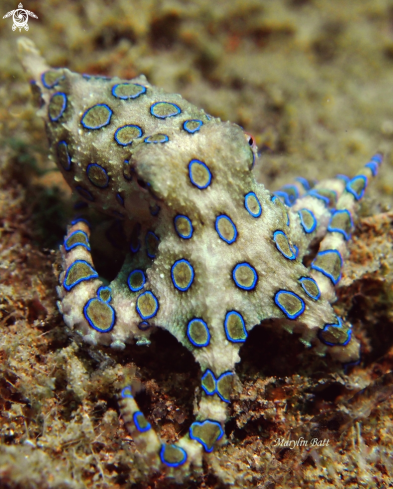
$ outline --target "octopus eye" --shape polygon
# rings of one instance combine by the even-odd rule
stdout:
[[[254,139],[252,135],[248,133],[245,133],[245,136],[248,143],[252,150],[253,148],[253,151],[256,147],[256,144]]]

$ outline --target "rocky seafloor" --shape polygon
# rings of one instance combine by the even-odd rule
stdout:
[[[131,347],[122,353],[88,348],[67,330],[56,307],[58,248],[72,212],[72,197],[54,163],[48,160],[45,130],[31,103],[30,90],[16,56],[16,39],[22,34],[32,38],[53,66],[65,66],[79,72],[132,77],[143,72],[152,83],[183,96],[213,115],[235,122],[254,135],[262,154],[255,171],[271,191],[298,175],[319,179],[339,173],[354,174],[377,149],[386,154],[379,177],[369,187],[338,290],[335,310],[349,319],[362,346],[362,363],[344,372],[326,359],[318,359],[291,335],[279,335],[262,326],[253,330],[241,353],[242,362],[237,366],[238,383],[226,429],[227,443],[207,458],[202,477],[191,476],[185,487],[218,488],[228,487],[261,488],[390,487],[393,482],[393,424],[391,419],[393,384],[393,214],[390,210],[393,188],[393,1],[383,0],[330,2],[326,0],[192,1],[30,1],[24,6],[39,17],[29,21],[29,32],[11,31],[12,19],[0,20],[0,486],[6,488],[175,488],[177,483],[158,474],[147,477],[118,411],[117,394],[125,380],[142,384],[138,402],[164,441],[174,441],[185,433],[193,419],[194,391],[201,375],[190,354],[165,332],[156,332],[149,347]],[[303,440],[308,446],[279,446],[278,440]],[[3,14],[16,8],[16,2],[6,0],[1,6]]]

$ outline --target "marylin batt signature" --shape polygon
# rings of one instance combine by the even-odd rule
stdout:
[[[329,446],[330,439],[322,439],[314,438],[310,440],[307,440],[300,436],[297,440],[293,440],[282,438],[278,438],[273,442],[272,447],[283,447],[291,449],[291,450],[298,447],[324,447]]]

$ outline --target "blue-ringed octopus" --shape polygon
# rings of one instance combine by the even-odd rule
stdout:
[[[317,183],[301,178],[273,193],[257,182],[252,170],[258,154],[253,138],[237,125],[208,115],[176,94],[169,94],[151,85],[143,75],[131,80],[76,74],[65,68],[51,69],[30,40],[20,39],[19,46],[22,63],[30,78],[34,97],[46,126],[51,155],[71,188],[85,201],[122,223],[128,253],[117,277],[108,284],[101,279],[94,266],[90,246],[90,227],[88,221],[78,216],[71,222],[61,248],[63,270],[58,288],[59,309],[67,326],[79,333],[87,344],[125,350],[129,343],[148,344],[151,333],[158,327],[168,331],[193,354],[202,371],[196,418],[185,435],[174,444],[164,444],[137,405],[132,387],[126,386],[119,395],[120,407],[127,427],[143,459],[152,471],[161,470],[180,479],[191,471],[201,470],[203,457],[225,441],[224,432],[240,349],[252,329],[266,319],[275,319],[274,327],[298,333],[302,342],[319,356],[330,355],[334,361],[347,365],[359,360],[359,344],[349,323],[336,315],[331,305],[335,300],[335,287],[340,279],[359,204],[371,179],[377,174],[383,156],[377,152],[353,178],[342,175]],[[316,250],[309,265],[305,267],[304,258],[311,250]]]

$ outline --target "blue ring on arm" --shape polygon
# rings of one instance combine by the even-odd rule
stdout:
[[[175,463],[171,463],[165,460],[165,452],[166,446],[164,443],[161,447],[160,454],[159,452],[161,462],[169,467],[175,468],[180,466],[184,464],[186,462],[187,458],[187,454],[185,450],[181,447],[175,445],[171,445],[178,449],[183,455],[183,457],[180,461]]]
[[[315,300],[317,300],[321,297],[321,293],[319,287],[317,283],[313,278],[309,277],[301,277],[299,280],[300,283],[305,293],[311,298]],[[311,295],[304,285],[304,281],[305,283],[307,281],[311,281],[316,287],[318,291],[318,294],[315,296]]]
[[[352,229],[354,226],[353,220],[351,215],[349,211],[346,209],[342,209],[344,210],[336,210],[332,213],[327,229],[327,231],[332,232],[336,232],[342,234],[347,241],[349,240],[350,236],[351,235],[344,230],[340,228],[335,228],[331,226],[331,222],[334,216],[334,215],[339,214],[345,213],[349,216]]]
[[[216,387],[215,392],[222,401],[228,404],[230,404],[230,400],[223,397],[221,393],[218,391],[218,387],[217,387],[219,380],[225,377],[230,376],[234,376],[234,373],[230,371],[229,371],[222,373],[216,380]]]
[[[328,272],[322,268],[316,265],[315,266],[313,261],[310,266],[311,269],[314,269],[318,271],[331,280],[334,285],[335,285],[340,281],[341,277],[341,271],[337,280]],[[331,249],[333,250],[325,250],[317,253],[317,254],[314,260],[319,256],[324,255],[328,253],[334,253],[338,255],[340,260],[341,265],[341,269],[343,265],[343,260],[341,255],[339,251],[337,250]]]
[[[350,342],[352,335],[352,329],[348,329],[348,336],[344,343],[335,343],[329,342],[323,339],[322,334],[328,327],[334,327],[341,328],[343,324],[341,318],[337,316],[337,318],[339,322],[338,323],[326,324],[323,328],[318,331],[317,335],[321,342],[328,346],[345,346]]]
[[[205,451],[205,452],[210,453],[213,451],[214,445],[210,448],[204,441],[204,440],[198,437],[193,435],[193,432],[192,427],[195,426],[202,426],[207,423],[213,424],[219,427],[219,434],[214,443],[218,442],[223,436],[224,435],[224,431],[220,423],[214,420],[208,419],[207,419],[202,422],[194,421],[196,422],[192,423],[189,429],[189,435],[191,439],[196,441],[200,443],[203,447]]]
[[[292,205],[289,199],[289,195],[285,192],[280,190],[276,190],[278,191],[273,192],[273,195],[279,198],[281,197],[282,198],[284,202],[283,203],[289,207],[293,206]]]
[[[73,231],[70,235],[65,237],[64,242],[64,247],[66,251],[69,251],[78,246],[81,246],[85,248],[89,251],[91,251],[91,249],[89,243],[89,239],[87,235],[84,231],[80,230],[75,230],[77,231]],[[67,245],[67,241],[73,236],[76,234],[81,234],[86,238],[87,244],[82,242],[76,242],[74,243],[70,246]]]
[[[74,287],[80,283],[84,281],[86,281],[97,278],[99,277],[98,273],[95,271],[91,264],[84,260],[75,260],[68,268],[65,274],[65,276],[63,282],[63,287],[68,291],[69,291]],[[88,266],[92,272],[91,275],[84,277],[79,278],[78,280],[69,285],[66,284],[67,279],[72,268],[76,263],[82,263]]]
[[[92,328],[100,333],[106,333],[110,332],[113,328],[115,324],[116,318],[116,314],[114,308],[108,304],[106,303],[110,301],[106,302],[97,298],[92,298],[88,300],[88,301],[85,305],[83,311],[84,316],[87,321]],[[110,325],[105,329],[101,329],[95,325],[88,315],[87,312],[89,305],[95,301],[96,301],[107,304],[111,311],[112,317]]]
[[[137,411],[133,413],[133,420],[136,427],[138,431],[142,433],[150,430],[151,429],[151,425],[148,421],[147,424],[145,427],[141,427],[138,420],[138,417],[142,415],[143,416],[144,416],[142,412],[141,411]]]
[[[274,299],[275,303],[286,316],[288,319],[292,319],[292,320],[297,318],[304,312],[305,308],[305,304],[302,298],[296,294],[290,291],[286,290],[280,290],[275,294]],[[301,309],[297,312],[294,314],[290,314],[278,301],[278,297],[282,294],[287,294],[291,295],[295,297],[300,301],[301,305]]]
[[[304,231],[308,234],[312,233],[316,228],[317,226],[317,220],[314,214],[311,210],[304,208],[300,210],[299,209],[298,213],[300,220],[302,226]],[[313,223],[311,227],[307,227],[307,226],[303,218],[301,211],[306,211],[312,217],[313,221]]]
[[[134,398],[132,394],[132,390],[131,386],[127,386],[123,388],[121,392],[121,397],[124,399],[130,398],[132,399]]]
[[[368,180],[366,176],[364,175],[358,175],[348,182],[346,186],[346,190],[353,195],[356,201],[358,201],[363,197],[368,184]],[[364,185],[360,192],[358,194],[353,188],[352,190],[351,184],[358,180],[362,180],[364,181]]]
[[[371,170],[372,174],[374,177],[377,176],[379,167],[378,163],[375,161],[371,161],[364,166],[368,168]]]
[[[294,250],[292,247],[286,234],[281,230],[276,230],[273,234],[273,240],[275,243],[276,247],[285,258],[289,260],[295,260],[297,256],[298,252],[298,248],[294,245],[293,244]],[[288,246],[292,253],[291,255],[288,255],[284,253],[279,244],[276,240],[278,235],[284,236],[288,244]]]
[[[304,178],[302,177],[297,177],[295,180],[299,182],[303,187],[305,191],[307,191],[311,189],[309,182]]]

